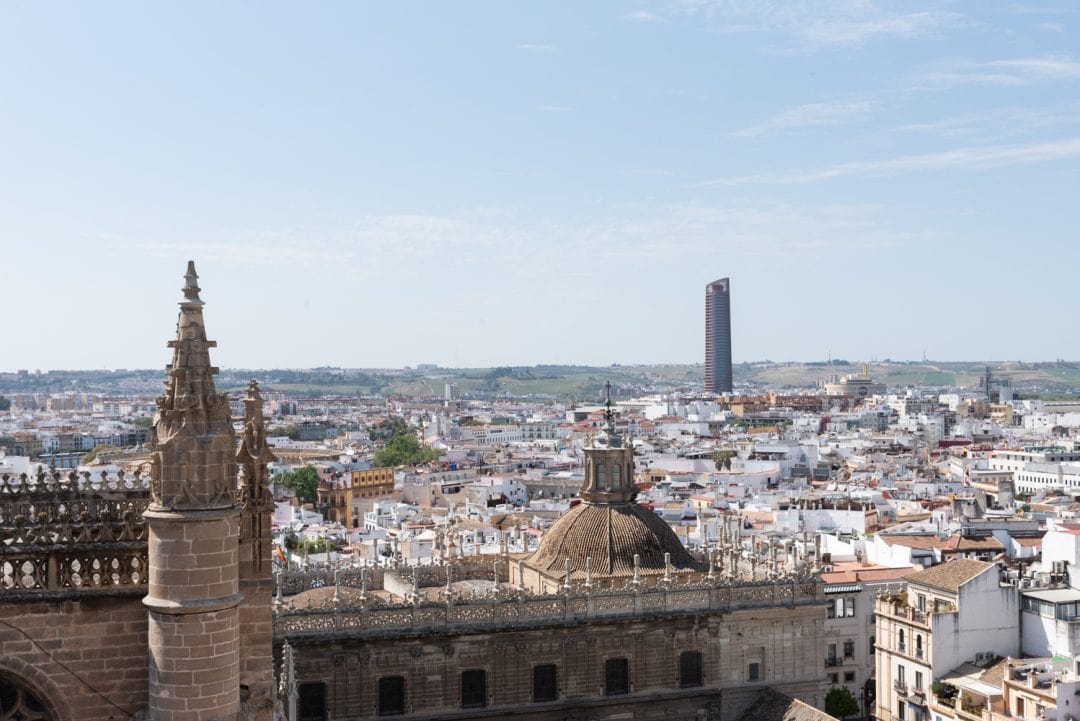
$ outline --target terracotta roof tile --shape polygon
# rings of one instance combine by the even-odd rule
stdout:
[[[970,559],[956,559],[946,563],[915,573],[907,577],[908,584],[914,584],[925,585],[952,592],[957,592],[961,586],[995,566],[997,564]]]
[[[770,688],[763,691],[738,721],[837,721],[834,717],[801,701]]]
[[[636,503],[616,504],[595,504],[582,502],[562,515],[543,536],[540,547],[525,563],[551,577],[565,574],[565,559],[571,559],[572,577],[576,578],[585,576],[586,560],[590,559],[593,577],[632,576],[634,569],[634,554],[640,555],[640,572],[645,575],[663,573],[665,568],[664,553],[670,553],[673,569],[703,570],[702,566],[691,557],[668,524],[651,511]]]

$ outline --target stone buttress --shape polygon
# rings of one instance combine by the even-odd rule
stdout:
[[[240,471],[240,501],[239,584],[245,600],[240,607],[241,656],[240,676],[242,701],[246,701],[253,721],[270,721],[274,702],[272,607],[273,586],[272,563],[272,513],[274,506],[269,484],[267,465],[276,459],[266,442],[263,406],[257,383],[252,380],[244,400],[244,421],[243,432],[236,458]]]
[[[149,608],[149,716],[154,721],[235,721],[240,709],[240,600],[238,550],[240,508],[238,504],[235,439],[226,396],[216,394],[208,349],[217,345],[206,337],[194,263],[188,264],[175,339],[168,344],[174,350],[164,393],[159,399],[151,448],[152,479],[151,502],[145,514],[149,530],[149,589],[143,602]]]

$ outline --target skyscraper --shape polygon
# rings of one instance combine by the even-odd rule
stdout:
[[[705,388],[707,393],[729,393],[733,391],[732,370],[730,293],[729,278],[722,278],[706,285],[705,370]]]

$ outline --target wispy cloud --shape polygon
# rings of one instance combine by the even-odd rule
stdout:
[[[992,108],[978,114],[953,116],[922,122],[899,125],[890,130],[894,133],[935,135],[941,137],[961,137],[986,143],[999,142],[1005,138],[1021,136],[1049,128],[1080,124],[1080,104],[1056,109],[1040,109],[1020,107]]]
[[[746,2],[742,0],[683,0],[677,3],[685,12],[707,16],[718,30],[731,33],[752,32],[781,33],[811,46],[854,46],[882,39],[917,39],[935,36],[951,27],[964,24],[968,21],[958,13],[937,10],[919,11],[897,10],[864,0],[804,0],[800,2],[781,0],[770,2]]]
[[[1044,56],[980,62],[958,63],[941,69],[924,73],[917,78],[916,87],[924,89],[948,88],[965,85],[998,86],[1020,86],[1042,82],[1080,80],[1080,62],[1068,56]]]
[[[765,184],[800,184],[849,177],[887,177],[906,173],[939,170],[953,171],[979,169],[987,169],[1045,162],[1080,156],[1080,137],[1037,144],[969,147],[934,153],[909,155],[883,160],[840,163],[813,170],[792,171],[719,178],[698,183],[697,187]]]
[[[732,137],[751,138],[806,129],[839,125],[863,120],[878,108],[878,103],[870,101],[813,103],[796,106],[784,111],[760,123],[729,134]]]
[[[556,46],[548,44],[534,43],[524,43],[516,46],[517,51],[518,50],[529,52],[537,52],[541,53],[548,52],[553,52],[557,50]]]
[[[651,12],[643,10],[638,10],[625,13],[621,16],[624,19],[639,22],[660,22],[664,21],[664,18]]]

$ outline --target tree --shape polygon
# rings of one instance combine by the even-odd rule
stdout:
[[[284,474],[280,481],[281,485],[293,491],[302,502],[309,503],[315,503],[317,496],[317,489],[320,478],[315,468],[309,465]]]
[[[384,446],[376,451],[373,461],[374,467],[389,467],[419,465],[438,459],[440,453],[429,446],[420,443],[413,428],[402,418],[394,417],[383,420],[369,428],[369,435],[373,441],[384,441]]]
[[[858,715],[860,709],[857,699],[851,691],[843,687],[834,687],[826,693],[825,702],[825,711],[830,715],[842,720],[850,716]]]
[[[388,467],[420,465],[435,460],[439,457],[439,453],[429,446],[421,444],[411,429],[403,433],[396,434],[388,441],[384,447],[375,452],[373,462],[375,467]]]
[[[727,470],[731,470],[732,464],[732,459],[735,455],[735,452],[730,450],[718,450],[713,453],[712,458],[716,471]]]
[[[0,411],[6,411],[10,409],[11,403],[10,399],[9,399],[4,396],[0,395]]]

